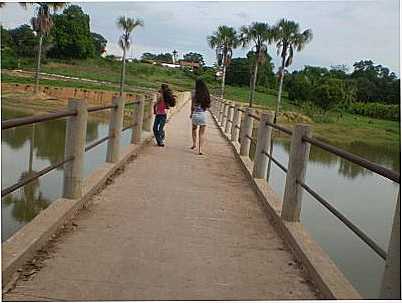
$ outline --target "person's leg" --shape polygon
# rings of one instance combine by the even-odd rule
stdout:
[[[204,144],[205,138],[204,139],[205,135],[206,125],[201,125],[199,129],[199,154],[203,154],[202,151],[202,149]]]
[[[153,129],[154,135],[158,145],[161,143],[160,134],[160,115],[156,115],[154,121]]]
[[[195,149],[196,148],[197,134],[197,125],[192,124],[192,136],[193,144],[191,148],[191,149]]]
[[[167,116],[168,115],[160,115],[160,119],[159,132],[160,145],[162,145],[164,144],[165,134],[164,127],[166,122]]]

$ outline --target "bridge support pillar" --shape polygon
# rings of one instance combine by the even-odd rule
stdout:
[[[84,172],[83,172],[86,137],[87,123],[88,113],[86,100],[69,99],[68,104],[68,110],[77,110],[77,115],[69,117],[67,120],[66,128],[65,151],[64,155],[65,159],[69,159],[70,157],[74,157],[73,160],[64,164],[63,196],[65,199],[77,199],[81,197],[84,177]]]
[[[230,127],[233,122],[233,110],[234,102],[231,102],[228,104],[227,117],[225,125],[225,133],[229,133]]]
[[[133,119],[133,123],[134,125],[132,129],[131,142],[133,144],[137,144],[141,143],[142,135],[142,131],[144,116],[144,108],[145,96],[143,95],[137,95],[136,99],[139,103],[134,104]]]
[[[108,141],[106,158],[106,162],[114,163],[118,161],[120,149],[120,140],[122,127],[123,123],[124,105],[124,99],[121,97],[113,97],[112,104],[116,106],[116,107],[112,109],[109,127],[109,135],[110,137]]]
[[[144,119],[143,128],[146,131],[150,132],[152,131],[153,119],[153,107],[154,105],[157,101],[158,94],[154,93],[151,100],[149,103],[149,108],[145,116],[147,117]]]
[[[303,190],[299,184],[297,184],[296,179],[304,183],[306,168],[310,150],[310,144],[301,140],[303,136],[311,137],[311,126],[304,124],[297,124],[294,128],[291,140],[291,147],[288,166],[288,171],[286,177],[286,181],[281,216],[283,220],[295,222],[300,221],[301,206]]]
[[[401,299],[401,271],[400,273],[401,265],[400,263],[401,259],[401,251],[400,234],[401,230],[400,223],[400,192],[399,190],[397,203],[394,215],[393,223],[389,245],[385,266],[382,283],[382,287],[380,297],[382,299],[387,299],[396,300]]]
[[[241,113],[239,110],[240,106],[236,104],[234,108],[233,119],[233,121],[231,127],[231,141],[237,142],[239,135],[239,130],[241,119]]]
[[[253,125],[253,118],[249,115],[254,113],[253,109],[249,108],[246,108],[244,115],[243,121],[241,127],[241,141],[240,152],[240,156],[249,156],[249,153],[251,141],[249,137],[253,136],[252,135]]]
[[[253,177],[260,179],[265,179],[267,174],[268,162],[268,157],[263,153],[264,151],[268,152],[270,146],[272,131],[272,127],[266,125],[266,121],[272,123],[275,115],[271,112],[267,113],[262,113],[258,131],[256,148],[255,152],[253,172]]]

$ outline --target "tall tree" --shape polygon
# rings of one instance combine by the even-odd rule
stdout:
[[[202,66],[206,64],[205,63],[202,55],[198,53],[191,52],[183,55],[183,60],[191,62],[199,63],[201,67]]]
[[[95,56],[95,42],[90,31],[90,19],[89,15],[84,13],[81,7],[76,5],[70,5],[68,8],[64,9],[62,14],[57,15],[53,17],[54,25],[51,34],[54,38],[54,46],[50,51],[49,56],[57,58],[63,58],[74,59],[72,58],[83,59],[89,58]],[[99,35],[101,39],[105,39]]]
[[[95,48],[95,52],[97,56],[99,56],[103,54],[106,50],[107,40],[101,35],[97,33],[93,32],[90,33]]]
[[[27,3],[22,3],[23,6],[26,6],[28,4],[33,5],[37,10],[36,16],[31,19],[31,23],[34,30],[38,33],[39,37],[39,42],[37,58],[37,64],[35,76],[35,93],[37,93],[39,85],[39,80],[40,68],[42,49],[43,38],[49,34],[53,24],[51,13],[51,8],[54,13],[58,10],[64,7],[67,4],[64,2],[29,2]]]
[[[243,48],[252,45],[252,49],[255,53],[254,71],[250,87],[249,105],[251,108],[254,100],[255,89],[257,80],[258,70],[258,66],[264,63],[267,57],[268,44],[271,44],[274,40],[274,32],[271,28],[267,23],[258,22],[254,22],[248,26],[242,26],[240,29],[240,41],[242,44]]]
[[[224,25],[220,25],[213,35],[207,37],[208,43],[210,47],[216,50],[217,59],[218,65],[223,67],[222,83],[221,90],[221,98],[224,99],[224,93],[226,70],[227,67],[230,63],[233,52],[233,49],[237,48],[240,44],[240,42],[235,29]]]
[[[285,73],[285,68],[291,65],[293,61],[294,51],[301,51],[307,43],[312,40],[312,32],[310,28],[300,33],[299,24],[293,21],[282,19],[278,23],[273,30],[277,48],[277,54],[281,56],[282,60],[280,70],[279,69],[280,82],[277,102],[275,112],[274,119],[274,123],[276,123],[278,113],[281,100],[283,81]],[[273,152],[273,141],[271,140],[270,150],[270,154],[268,166],[268,180],[270,176],[271,159]]]
[[[282,59],[281,67],[279,71],[280,79],[279,91],[278,96],[275,114],[275,123],[277,114],[280,105],[282,92],[283,80],[285,72],[285,68],[291,65],[293,61],[294,51],[301,51],[307,43],[311,41],[313,36],[311,29],[307,29],[301,33],[299,28],[299,24],[293,21],[281,19],[274,29],[275,40],[277,43],[277,50],[280,55]]]
[[[117,25],[123,32],[123,33],[120,38],[119,43],[119,44],[123,51],[122,66],[121,72],[120,87],[120,97],[121,95],[122,97],[125,79],[126,52],[129,50],[131,42],[130,36],[134,29],[139,26],[143,26],[144,24],[142,20],[140,19],[131,18],[127,18],[123,16],[120,16],[117,21]]]

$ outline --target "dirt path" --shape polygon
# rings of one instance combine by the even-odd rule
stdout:
[[[189,111],[188,105],[167,125],[167,139],[165,148],[150,145],[102,192],[94,198],[94,204],[75,219],[76,230],[63,236],[55,248],[50,259],[45,260],[43,267],[30,281],[18,281],[16,288],[4,296],[5,300],[211,300],[240,300],[315,299],[316,295],[264,214],[257,197],[235,158],[232,150],[220,135],[211,118],[208,127],[207,156],[199,156],[189,149],[191,142]]]

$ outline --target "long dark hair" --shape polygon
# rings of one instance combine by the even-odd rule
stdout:
[[[211,103],[210,99],[210,95],[207,87],[203,80],[199,79],[196,80],[195,90],[195,94],[194,98],[195,104],[200,104],[204,111],[205,110],[210,107],[210,103]]]
[[[161,93],[163,97],[163,99],[167,105],[176,103],[175,102],[175,96],[174,96],[172,91],[167,84],[162,84],[161,87]]]

